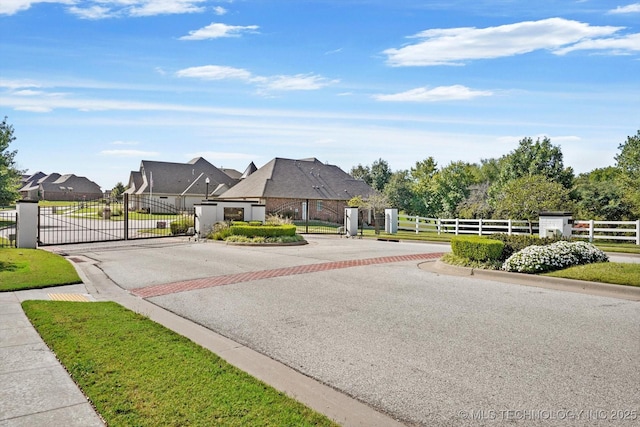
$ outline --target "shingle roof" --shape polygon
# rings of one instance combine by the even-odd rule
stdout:
[[[72,191],[76,193],[101,193],[100,187],[94,182],[85,177],[77,176],[73,174],[66,174],[58,177],[56,180],[45,180],[39,184],[42,190],[49,192],[63,192]],[[57,175],[56,173],[51,175]]]
[[[190,194],[206,194],[206,179],[209,178],[209,189],[210,193],[221,184],[232,186],[236,181],[200,156],[186,163],[165,162],[142,160],[139,172],[132,171],[129,182],[135,184],[135,188],[129,192],[137,194],[147,193],[151,190],[157,194],[169,194],[173,195]]]
[[[362,180],[357,180],[336,166],[323,163],[314,158],[301,160],[275,158],[221,195],[223,199],[242,198],[281,198],[327,200],[348,200],[359,195],[365,197],[373,193],[373,189]]]

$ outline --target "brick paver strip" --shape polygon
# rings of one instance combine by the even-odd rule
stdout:
[[[241,273],[197,279],[158,285],[154,285],[130,291],[141,298],[147,298],[188,291],[264,279],[333,270],[354,267],[406,261],[437,259],[441,257],[444,253],[427,253],[423,254],[416,254],[338,261],[266,270]]]

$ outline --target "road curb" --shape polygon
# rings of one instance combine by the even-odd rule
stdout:
[[[535,287],[588,294],[635,301],[640,301],[640,288],[631,286],[618,285],[596,282],[542,276],[493,270],[486,270],[450,265],[445,263],[440,260],[433,262],[424,262],[419,265],[420,268],[434,273],[457,276],[467,276],[475,278]]]

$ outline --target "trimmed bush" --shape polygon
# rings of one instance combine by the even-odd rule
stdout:
[[[185,217],[171,222],[170,225],[171,233],[175,235],[180,234],[185,234],[188,232],[189,228],[194,227],[194,221],[193,217]]]
[[[504,247],[504,243],[500,241],[478,236],[456,236],[451,239],[451,246],[453,253],[457,256],[475,261],[492,261],[499,260]]]
[[[488,236],[489,239],[498,240],[503,242],[504,246],[502,254],[499,260],[503,262],[513,254],[522,250],[529,246],[535,245],[538,246],[542,246],[549,245],[558,241],[558,239],[550,238],[542,238],[532,235],[510,235],[503,233],[496,233]]]
[[[294,236],[296,233],[296,225],[270,226],[263,226],[257,227],[246,225],[232,225],[230,228],[232,235],[238,235],[250,237],[266,237],[289,236]]]
[[[261,221],[249,221],[248,224],[250,226],[261,226],[263,225]]]
[[[231,221],[231,225],[234,226],[234,225],[241,226],[248,226],[249,224],[248,222],[244,221]]]
[[[548,246],[530,246],[516,253],[507,259],[503,265],[503,270],[514,272],[529,273],[541,273],[566,268],[571,266],[599,262],[604,262],[608,261],[607,255],[602,251],[590,243],[582,242],[559,241]]]

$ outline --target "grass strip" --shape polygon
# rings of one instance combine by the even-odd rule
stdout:
[[[41,250],[30,249],[0,248],[0,292],[40,288],[81,283],[81,280],[73,266],[62,256]]]
[[[113,302],[86,303],[51,301],[25,301],[22,305],[27,315],[42,337],[110,426],[335,426],[332,421],[231,365],[206,349],[154,322]]]
[[[575,266],[565,269],[543,274],[545,276],[573,279],[622,285],[633,286],[640,286],[640,264],[626,263],[609,262],[607,263],[598,263]]]

